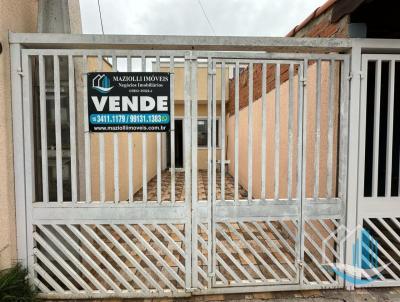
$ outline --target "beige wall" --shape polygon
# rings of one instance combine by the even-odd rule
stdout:
[[[307,114],[307,125],[306,170],[306,197],[312,197],[314,185],[314,146],[316,95],[316,64],[309,66],[307,84],[308,105]],[[288,102],[289,89],[287,81],[281,85],[280,118],[279,177],[279,198],[286,198],[288,190]],[[328,64],[322,63],[321,103],[321,140],[320,155],[319,196],[323,198],[326,194],[327,163],[328,145],[327,139],[328,119]],[[274,142],[275,120],[275,89],[267,94],[267,117],[266,186],[267,198],[274,198],[274,166],[275,146]],[[254,198],[259,198],[261,191],[261,148],[262,102],[259,98],[253,105],[253,192]],[[239,114],[239,182],[244,188],[248,189],[248,165],[248,107],[244,107]],[[297,143],[297,76],[294,76],[294,103],[293,126],[292,187],[292,196],[296,195]],[[234,176],[234,115],[227,117],[227,159],[230,160],[229,171]],[[337,136],[338,114],[338,82],[336,81],[336,87],[334,121],[335,128],[334,135],[333,160],[333,179],[336,179]],[[333,193],[337,187],[334,181]],[[338,70],[335,76],[338,80]]]
[[[0,269],[10,266],[16,259],[15,203],[14,198],[13,149],[12,140],[12,123],[11,100],[10,65],[10,56],[8,40],[8,31],[19,32],[36,32],[37,0],[23,0],[3,1],[0,1],[0,41],[4,50],[0,55],[0,168],[0,223],[1,227],[0,236]]]

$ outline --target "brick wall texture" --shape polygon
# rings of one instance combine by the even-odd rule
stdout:
[[[332,7],[324,13],[312,20],[304,27],[294,34],[294,37],[303,37],[344,38],[348,37],[348,31],[349,17],[345,16],[336,23],[331,23],[331,19]],[[239,78],[239,110],[247,106],[248,104],[248,96],[249,92],[248,81],[249,76],[247,68],[241,70]],[[262,64],[255,64],[253,68],[253,102],[262,96]],[[271,65],[267,67],[267,93],[275,88],[275,66]],[[228,107],[230,115],[234,114],[235,105],[234,103],[235,79],[231,79],[229,83],[229,100]],[[280,67],[280,82],[281,84],[287,81],[289,76],[288,70],[289,66],[285,64]],[[310,60],[309,64],[314,64]],[[298,72],[295,69],[295,74]]]

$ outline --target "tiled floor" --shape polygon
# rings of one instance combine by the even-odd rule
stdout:
[[[163,202],[170,201],[171,191],[171,172],[167,170],[162,172],[161,181],[161,198]],[[207,200],[208,190],[208,174],[206,170],[198,170],[198,200]],[[185,194],[185,172],[175,172],[175,194],[177,202],[183,202]],[[226,173],[225,176],[225,200],[233,200],[234,196],[234,178],[230,175]],[[148,182],[147,192],[148,201],[157,201],[157,175]],[[221,173],[217,171],[217,178],[216,185],[217,193],[216,191],[217,200],[221,198]],[[239,199],[243,199],[247,198],[247,191],[239,185]],[[134,196],[133,201],[141,201],[143,197],[141,188]]]

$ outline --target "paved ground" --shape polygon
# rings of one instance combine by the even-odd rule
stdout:
[[[198,200],[207,200],[208,189],[208,176],[206,170],[198,170]],[[171,185],[171,171],[163,171],[161,178],[161,197],[162,201],[170,201]],[[175,194],[177,202],[183,202],[185,193],[184,187],[185,179],[185,172],[175,172]],[[234,186],[234,178],[226,172],[225,177],[225,199],[229,200],[233,200]],[[157,175],[148,182],[148,201],[157,201]],[[217,193],[217,199],[221,199],[221,176],[220,172],[217,172],[217,179],[216,183]],[[239,185],[239,199],[247,199],[247,191]],[[133,197],[133,201],[142,201],[142,190],[139,190]]]
[[[196,296],[189,298],[173,299],[169,298],[157,299],[117,299],[103,300],[101,301],[116,302],[134,301],[153,302],[171,302],[175,301],[182,302],[186,301],[195,302],[225,301],[236,302],[259,301],[290,302],[372,302],[387,302],[391,301],[396,302],[400,302],[400,288],[378,288],[380,289],[360,290],[350,292],[343,290],[308,291],[296,292],[272,292],[264,293],[242,294],[220,295]],[[82,302],[86,301],[91,302],[101,300],[76,300]],[[67,301],[71,302],[72,300]]]

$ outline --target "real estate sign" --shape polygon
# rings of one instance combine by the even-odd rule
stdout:
[[[165,132],[169,130],[170,120],[170,74],[162,72],[109,72],[97,73],[88,73],[87,77],[88,89],[88,111],[89,131],[94,132]]]

